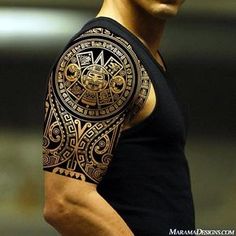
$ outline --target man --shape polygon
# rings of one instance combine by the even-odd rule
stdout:
[[[158,52],[161,38],[166,21],[170,17],[176,15],[183,1],[179,0],[105,0],[97,18],[90,21],[70,41],[52,71],[49,82],[45,114],[44,145],[45,195],[44,217],[62,236],[83,236],[87,235],[108,236],[130,235],[155,236],[169,235],[170,229],[194,229],[194,214],[187,162],[184,154],[185,134],[184,119],[166,78],[165,66]]]

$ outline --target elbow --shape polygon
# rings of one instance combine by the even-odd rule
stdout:
[[[53,196],[55,197],[46,198],[43,210],[43,216],[46,222],[56,229],[59,233],[65,232],[65,231],[69,225],[73,222],[76,217],[76,219],[80,219],[82,220],[87,211],[87,204],[82,203],[87,201],[86,200],[82,198],[81,198],[77,201],[76,202],[62,194],[63,195],[57,196],[59,195]]]
[[[88,213],[88,209],[90,206],[90,202],[87,197],[92,194],[90,193],[94,191],[94,186],[88,186],[84,183],[76,182],[76,183],[68,178],[62,179],[60,177],[58,182],[58,175],[50,174],[46,173],[45,186],[44,204],[43,211],[43,216],[46,222],[52,226],[60,233],[65,232],[74,221],[79,219],[83,219]]]
[[[46,200],[44,206],[43,212],[43,216],[46,222],[52,226],[56,229],[62,225],[66,218],[67,220],[68,218],[69,213],[68,208],[62,199],[54,199],[52,200]]]
[[[52,210],[49,206],[45,205],[43,211],[43,215],[44,219],[48,224],[52,225],[52,222],[55,221],[55,215]]]
[[[79,235],[76,233],[84,232],[84,222],[87,222],[87,217],[88,213],[87,209],[83,204],[71,202],[67,198],[59,197],[53,197],[52,199],[46,200],[44,205],[43,214],[45,221],[50,225],[61,235]],[[77,230],[76,232],[73,230]],[[80,224],[77,223],[79,222]]]

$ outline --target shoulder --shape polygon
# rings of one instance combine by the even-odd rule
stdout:
[[[97,118],[102,119],[107,119],[128,109],[133,102],[138,99],[141,87],[144,70],[130,44],[125,40],[114,32],[103,27],[94,27],[76,35],[70,42],[62,54],[53,70],[52,77],[52,81],[53,89],[59,101],[69,109],[73,114],[82,118],[93,120]]]
[[[91,28],[73,38],[60,57],[51,74],[48,89],[48,95],[46,99],[45,110],[44,153],[44,169],[51,172],[95,183],[99,182],[106,171],[113,155],[121,132],[125,123],[136,113],[141,109],[146,100],[150,86],[150,80],[144,68],[140,63],[131,46],[122,38],[116,35],[112,32],[104,28]]]

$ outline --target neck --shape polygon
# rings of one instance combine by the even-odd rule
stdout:
[[[123,0],[124,1],[116,0],[111,1],[109,0],[105,0],[103,5],[98,15],[99,16],[103,16],[111,18],[115,20],[121,24],[139,38],[145,45],[153,55],[155,58],[160,45],[161,39],[164,29],[165,24],[165,20],[155,17],[147,13],[144,9],[140,8],[137,4],[131,2],[133,1],[129,1]]]

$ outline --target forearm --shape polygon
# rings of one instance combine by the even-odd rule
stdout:
[[[51,224],[62,236],[89,236],[93,235],[100,236],[129,236],[133,234],[125,222],[113,208],[97,193],[96,188],[80,181],[77,181],[63,177],[59,177],[63,181],[64,178],[67,183],[66,188],[61,188],[53,181],[55,186],[51,186],[51,181],[46,184],[45,195],[46,193],[45,212],[45,217],[49,224]],[[56,188],[60,194],[60,198],[55,198],[55,193],[51,192],[52,187]],[[58,176],[47,172],[46,176],[50,176],[51,180],[58,177]],[[62,182],[61,186],[65,186]]]
[[[132,233],[126,224],[122,219],[101,197],[94,193],[91,193],[89,198],[87,202],[83,207],[71,203],[67,204],[68,210],[67,208],[68,215],[57,221],[53,226],[61,235],[66,236],[88,236],[92,235],[101,236],[124,236],[133,235]]]

